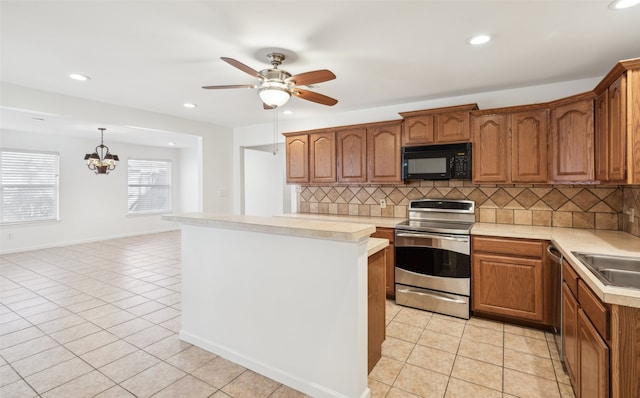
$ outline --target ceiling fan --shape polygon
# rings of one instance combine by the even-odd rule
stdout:
[[[273,52],[266,55],[273,67],[259,72],[244,64],[234,59],[225,57],[221,57],[222,60],[248,74],[259,79],[258,84],[248,85],[234,85],[202,86],[206,89],[257,88],[259,96],[263,102],[264,109],[273,109],[286,103],[292,95],[310,101],[324,105],[332,106],[339,102],[335,99],[315,92],[300,88],[299,86],[306,86],[335,79],[336,77],[332,72],[326,69],[313,71],[299,74],[293,76],[288,72],[277,68],[285,59],[285,55],[277,52]]]

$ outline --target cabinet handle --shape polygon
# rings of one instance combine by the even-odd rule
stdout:
[[[563,258],[562,254],[555,246],[551,245],[547,246],[547,252],[554,260],[555,261],[560,264],[562,263],[562,258]]]
[[[440,240],[447,240],[463,242],[468,242],[469,238],[467,237],[458,237],[442,235],[438,235],[422,233],[418,234],[414,233],[397,233],[397,237],[422,238],[428,238]]]
[[[459,304],[464,304],[467,303],[463,300],[457,299],[453,299],[442,295],[431,293],[414,290],[408,289],[398,289],[398,292],[403,293],[407,293],[414,294],[431,297],[436,299],[454,303]]]

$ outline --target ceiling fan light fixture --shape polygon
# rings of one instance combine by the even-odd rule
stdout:
[[[258,90],[258,93],[263,103],[269,106],[278,107],[284,105],[289,99],[291,95],[287,88],[286,84],[278,82],[270,82],[266,81]]]

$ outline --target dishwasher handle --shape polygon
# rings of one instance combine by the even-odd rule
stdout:
[[[555,246],[551,245],[547,246],[547,252],[552,259],[556,262],[560,264],[562,263],[562,258],[563,258],[562,254]]]

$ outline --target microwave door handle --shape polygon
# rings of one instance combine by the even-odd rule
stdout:
[[[469,238],[467,237],[460,237],[448,236],[431,234],[419,233],[421,234],[413,233],[398,233],[397,235],[398,237],[417,238],[429,238],[443,240],[448,240],[460,242],[468,242]]]

